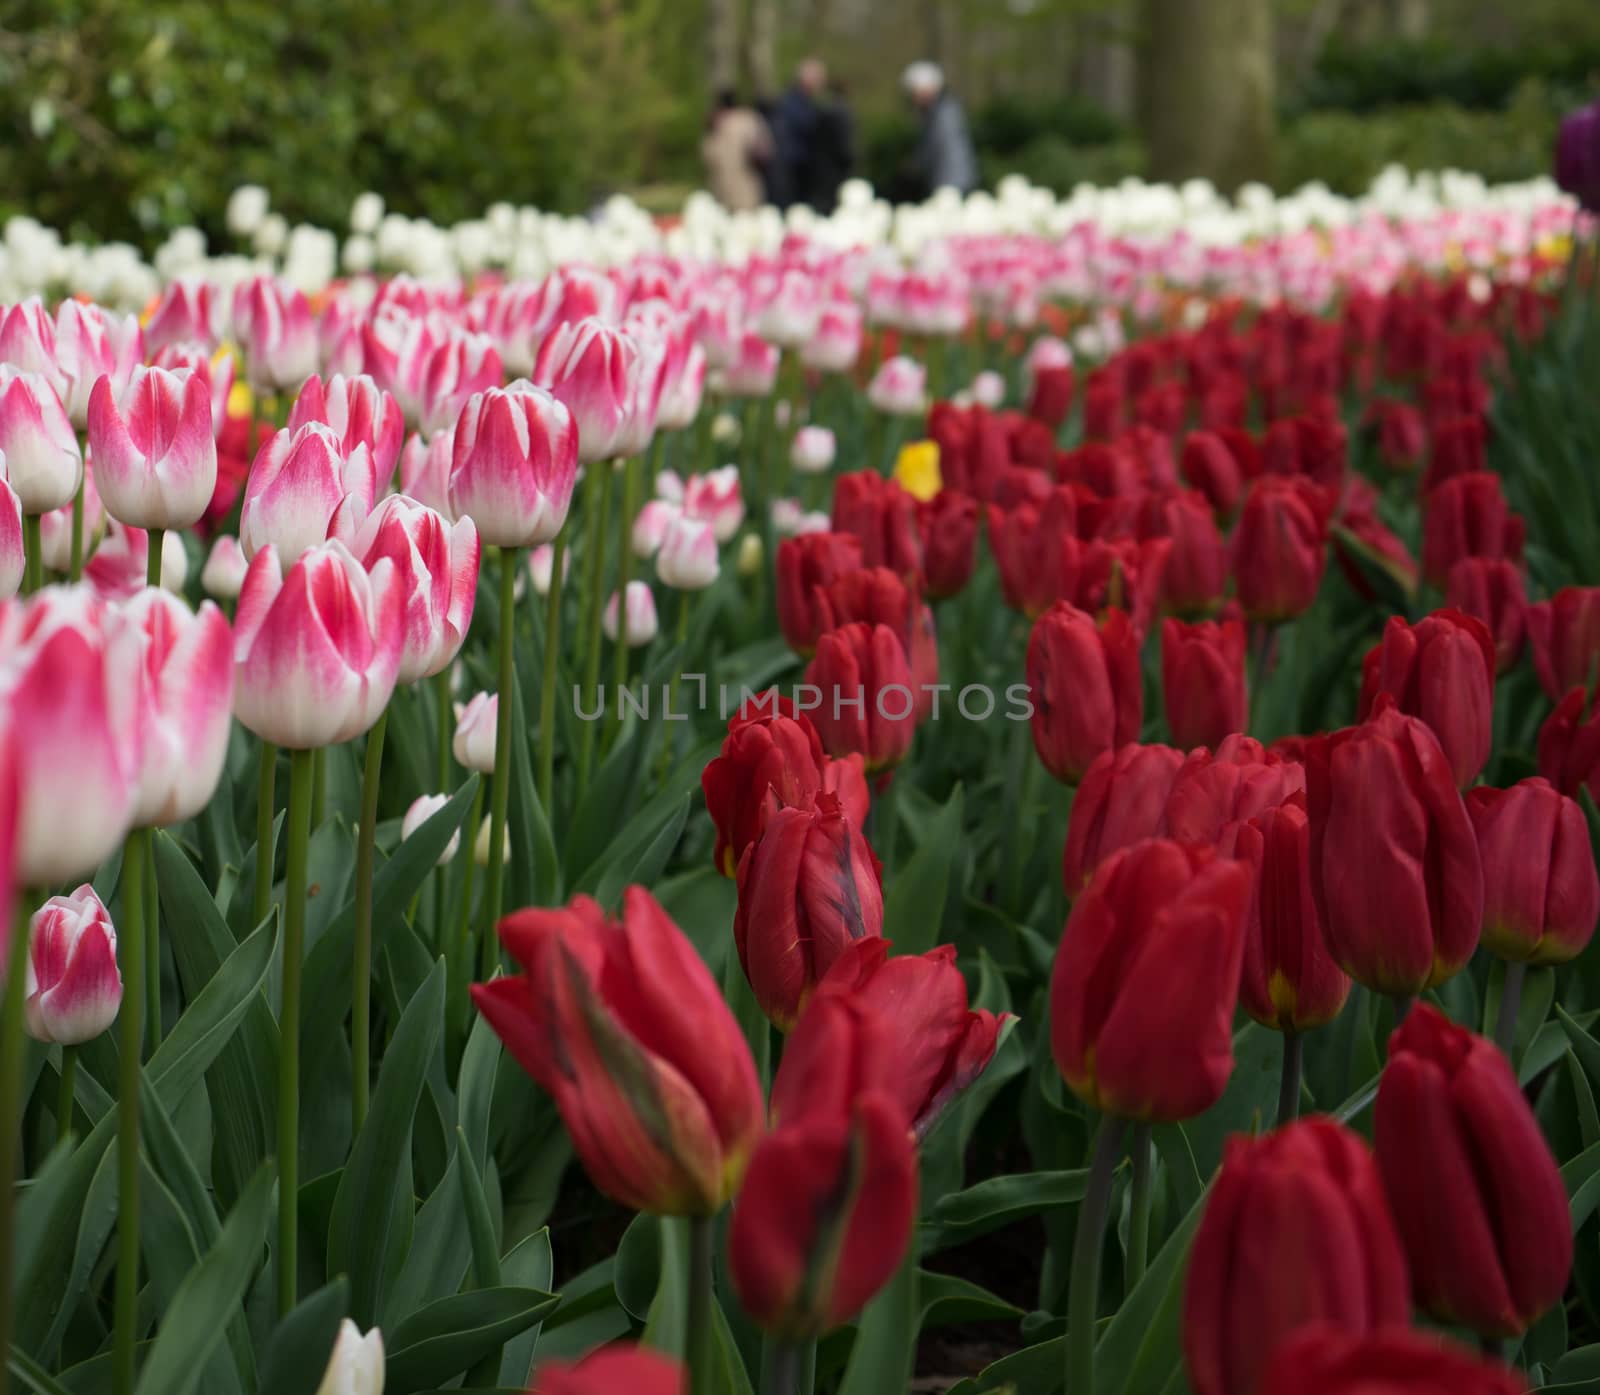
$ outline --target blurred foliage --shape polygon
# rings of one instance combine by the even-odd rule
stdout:
[[[1600,71],[1600,37],[1517,47],[1465,48],[1441,38],[1356,45],[1336,39],[1324,47],[1296,100],[1305,107],[1364,112],[1389,106],[1447,102],[1471,109],[1507,108],[1532,81],[1555,90],[1579,95]]]

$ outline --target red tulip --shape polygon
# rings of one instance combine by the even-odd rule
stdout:
[[[1590,708],[1585,688],[1577,687],[1570,691],[1540,727],[1537,744],[1539,773],[1565,795],[1576,798],[1586,785],[1593,796],[1600,800],[1600,708]]]
[[[988,543],[997,565],[1006,604],[1031,618],[1041,614],[1051,603],[1066,596],[1065,561],[1068,554],[1077,555],[1075,494],[1071,487],[1057,486],[1037,501],[1022,501],[1008,508],[992,503],[987,510]]]
[[[819,588],[864,566],[861,542],[847,533],[821,531],[783,540],[778,546],[776,561],[776,603],[779,625],[789,646],[806,657],[813,653],[822,627],[816,595]]]
[[[1366,723],[1308,741],[1305,762],[1307,805],[1311,825],[1312,885],[1331,956],[1353,978],[1376,992],[1412,996],[1451,977],[1467,963],[1478,943],[1483,911],[1483,883],[1476,839],[1446,758],[1431,730],[1422,722],[1380,703],[1380,712]]]
[[[813,717],[826,751],[837,757],[859,752],[870,774],[898,764],[908,750],[915,732],[918,695],[908,657],[900,639],[888,626],[853,623],[823,634],[805,674],[805,684],[821,694]]]
[[[1256,740],[1237,734],[1227,737],[1214,752],[1201,748],[1191,751],[1174,780],[1164,814],[1166,835],[1183,842],[1225,845],[1230,831],[1242,822],[1280,805],[1306,787],[1302,765],[1265,750]]]
[[[1174,743],[1184,750],[1195,746],[1217,747],[1228,735],[1245,730],[1249,706],[1245,668],[1245,626],[1237,620],[1188,624],[1169,618],[1162,623],[1162,686],[1167,721]]]
[[[1329,503],[1326,495],[1306,479],[1264,476],[1249,487],[1232,541],[1233,569],[1240,603],[1249,618],[1271,624],[1294,618],[1309,609],[1317,594],[1325,567]]]
[[[1563,963],[1577,956],[1589,943],[1600,915],[1600,888],[1586,819],[1579,805],[1542,778],[1530,778],[1504,790],[1482,785],[1467,792],[1466,805],[1475,827],[1484,879],[1483,946],[1500,957],[1539,965]]]
[[[1454,564],[1466,557],[1519,559],[1521,555],[1525,528],[1523,520],[1512,512],[1505,500],[1499,475],[1485,471],[1451,477],[1427,496],[1424,517],[1422,557],[1424,575],[1434,584],[1443,587]]]
[[[1246,924],[1240,1003],[1252,1017],[1277,1031],[1300,1033],[1330,1022],[1338,1015],[1349,993],[1350,981],[1328,954],[1311,886],[1309,820],[1301,797],[1297,796],[1235,827],[1232,855],[1254,868],[1253,898]]]
[[[1044,613],[1035,624],[1029,640],[1026,668],[1033,709],[1031,720],[1035,748],[1046,769],[1065,783],[1076,784],[1095,757],[1137,739],[1142,721],[1143,691],[1138,637],[1126,613],[1112,608],[1102,622],[1063,600]]]
[[[861,544],[864,565],[888,567],[907,580],[921,577],[921,549],[917,521],[917,501],[897,481],[885,478],[872,471],[861,471],[836,477],[832,514],[833,530],[855,536]]]
[[[1473,783],[1487,760],[1491,747],[1495,664],[1494,641],[1483,622],[1456,610],[1439,610],[1411,626],[1400,615],[1389,618],[1381,641],[1365,655],[1358,714],[1365,721],[1382,694],[1392,698],[1398,710],[1425,722],[1437,738],[1460,789]]]
[[[1179,468],[1185,481],[1206,496],[1214,512],[1224,518],[1232,517],[1245,487],[1247,477],[1240,461],[1221,435],[1211,431],[1191,432],[1185,441]]]
[[[1464,558],[1451,566],[1446,587],[1446,604],[1483,622],[1494,639],[1497,675],[1509,671],[1520,658],[1524,645],[1528,607],[1521,571],[1516,564],[1504,559]]]
[[[1195,1395],[1258,1395],[1269,1359],[1278,1344],[1313,1321],[1327,1321],[1350,1333],[1364,1334],[1409,1324],[1409,1284],[1405,1259],[1370,1148],[1359,1136],[1329,1119],[1311,1117],[1261,1137],[1231,1136],[1194,1238],[1185,1284],[1183,1345],[1190,1386]]]
[[[641,1346],[618,1343],[598,1350],[578,1362],[541,1361],[531,1395],[619,1395],[688,1395],[688,1375],[681,1362]]]
[[[1534,669],[1547,696],[1555,703],[1574,686],[1593,690],[1600,679],[1600,587],[1564,587],[1553,598],[1528,606],[1526,614],[1526,631],[1531,644]]]
[[[1425,497],[1443,483],[1458,476],[1487,470],[1487,429],[1482,417],[1455,417],[1436,423],[1430,461],[1422,482],[1421,491]]]
[[[630,886],[620,921],[608,919],[596,902],[580,895],[561,910],[522,910],[500,921],[499,936],[525,973],[472,986],[472,999],[520,1065],[551,1095],[571,1135],[575,1150],[597,1188],[627,1207],[664,1214],[713,1215],[736,1191],[762,1127],[762,1094],[744,1037],[706,964],[647,890]]]
[[[1205,497],[1195,491],[1174,491],[1164,494],[1148,494],[1140,510],[1139,534],[1142,539],[1169,537],[1173,542],[1161,572],[1160,600],[1165,608],[1179,614],[1205,613],[1220,603],[1228,580],[1228,556],[1222,537]]]
[[[868,842],[835,795],[821,791],[804,806],[770,811],[760,838],[746,847],[737,867],[738,902],[734,924],[735,941],[742,965],[763,1012],[785,1032],[793,1027],[816,985],[853,941],[882,935],[881,868]]]
[[[1514,1371],[1424,1331],[1390,1330],[1362,1337],[1330,1326],[1317,1325],[1305,1329],[1277,1348],[1261,1387],[1261,1395],[1526,1395],[1527,1386]]]
[[[1050,1025],[1053,1056],[1068,1086],[1095,1108],[1121,1117],[1171,1123],[1205,1112],[1221,1095],[1232,1069],[1232,1023],[1241,970],[1244,920],[1250,893],[1249,868],[1202,848],[1152,838],[1119,851],[1102,862],[1075,903],[1061,939],[1050,984]]]
[[[1115,751],[1105,751],[1091,762],[1073,798],[1063,860],[1063,879],[1069,898],[1075,898],[1102,860],[1121,848],[1165,833],[1165,808],[1173,783],[1184,762],[1183,753],[1167,745],[1128,743]]]
[[[1059,430],[1070,412],[1075,390],[1074,372],[1070,364],[1065,366],[1039,367],[1034,373],[1027,409],[1028,415],[1042,422],[1052,430]]]
[[[1572,1230],[1566,1191],[1555,1161],[1505,1055],[1494,1044],[1454,1024],[1428,1004],[1419,1004],[1393,1033],[1375,1107],[1375,1144],[1379,1167],[1408,1256],[1416,1303],[1439,1321],[1497,1337],[1517,1336],[1562,1297],[1573,1260]]]
[[[1374,404],[1377,421],[1379,452],[1386,466],[1395,472],[1411,472],[1419,466],[1427,449],[1427,424],[1422,412],[1411,403],[1393,401]]]
[[[979,510],[976,498],[946,486],[931,500],[919,505],[918,510],[927,593],[931,599],[942,599],[959,593],[971,578],[975,564]]]

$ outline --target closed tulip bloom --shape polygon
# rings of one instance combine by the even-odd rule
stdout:
[[[322,1380],[314,1395],[382,1395],[385,1379],[385,1349],[381,1331],[375,1326],[364,1335],[352,1320],[344,1318]]]
[[[382,483],[392,479],[405,436],[403,414],[393,395],[381,388],[371,376],[334,374],[326,380],[314,375],[306,379],[290,411],[287,424],[292,433],[309,422],[320,422],[332,430],[346,456],[363,444],[371,456],[375,477]],[[402,478],[402,489],[418,497],[406,481]],[[437,436],[414,438],[420,441],[441,439]],[[432,507],[440,507],[433,500],[422,499]]]
[[[746,517],[738,467],[733,464],[689,477],[684,489],[682,507],[686,516],[710,523],[717,543],[727,543],[736,533]]]
[[[1408,1257],[1416,1303],[1437,1320],[1498,1338],[1519,1335],[1562,1297],[1573,1261],[1572,1231],[1566,1191],[1555,1161],[1507,1058],[1494,1044],[1453,1023],[1428,1004],[1418,1004],[1392,1035],[1375,1107],[1375,1144],[1379,1168]]]
[[[167,827],[195,816],[209,803],[217,787],[227,755],[233,708],[233,651],[231,630],[221,611],[208,601],[193,613],[182,599],[163,589],[145,587],[124,605],[121,620],[142,635],[147,699],[139,792],[134,818],[135,826]]]
[[[1164,815],[1166,835],[1184,843],[1218,844],[1224,852],[1231,846],[1230,839],[1239,824],[1289,800],[1306,788],[1303,765],[1263,746],[1252,738],[1235,732],[1213,751],[1202,748],[1191,750],[1175,778]]]
[[[92,874],[122,841],[133,821],[143,754],[145,707],[140,635],[87,587],[50,589],[0,606],[0,704],[20,738],[14,742],[13,761],[20,800],[16,836],[16,881],[23,886],[62,884]]]
[[[1527,635],[1531,644],[1534,669],[1548,698],[1555,703],[1575,685],[1592,689],[1600,678],[1600,587],[1564,587],[1550,599],[1528,606],[1526,614]]]
[[[899,1105],[882,1090],[861,1093],[847,1114],[811,1113],[767,1135],[759,1144],[735,1207],[729,1235],[729,1265],[740,1303],[757,1325],[789,1342],[806,1341],[853,1319],[896,1272],[909,1243],[919,1201],[916,1151]]]
[[[450,524],[436,512],[403,495],[389,495],[380,502],[353,537],[345,540],[356,557],[369,570],[385,557],[394,564],[405,600],[404,621],[405,647],[397,681],[408,684],[441,672],[456,656],[469,632],[479,577],[480,547],[476,527],[469,517]]]
[[[1251,908],[1246,920],[1244,962],[1240,990],[1241,1006],[1258,1021],[1278,1031],[1300,1033],[1332,1021],[1343,1007],[1351,984],[1327,952],[1311,886],[1309,821],[1301,797],[1297,796],[1238,825],[1233,833],[1233,855],[1253,868],[1254,878]]]
[[[492,845],[491,839],[492,819],[486,818],[479,823],[477,836],[474,843],[473,854],[475,865],[485,869],[489,864],[489,851]],[[502,865],[508,863],[512,854],[511,831],[509,823],[504,830],[500,860]]]
[[[1236,456],[1222,436],[1210,431],[1197,431],[1189,434],[1184,443],[1179,469],[1184,481],[1204,495],[1217,515],[1225,519],[1232,517],[1248,482],[1246,472]]]
[[[776,550],[776,605],[780,629],[791,648],[806,657],[813,653],[822,628],[817,592],[837,578],[863,567],[863,549],[858,539],[848,533],[814,532],[783,540]]]
[[[125,602],[147,586],[149,539],[148,531],[110,520],[103,539],[83,566],[83,579],[102,599]],[[164,534],[160,586],[167,591],[182,593],[187,577],[187,554],[181,535],[169,530]]]
[[[640,581],[630,581],[627,587],[625,609],[619,605],[619,595],[614,591],[608,600],[602,616],[602,627],[608,639],[613,643],[618,642],[619,635],[629,648],[638,648],[650,644],[658,635],[659,623],[653,593],[647,583]],[[619,611],[623,612],[619,627]]]
[[[834,531],[855,535],[861,546],[865,566],[887,566],[908,580],[919,576],[921,568],[920,536],[917,524],[918,501],[895,480],[886,479],[873,471],[859,471],[837,477],[833,499],[832,516]]]
[[[585,465],[614,459],[627,428],[632,378],[640,349],[631,334],[594,318],[559,325],[541,344],[532,379],[568,408],[577,429],[579,460]]]
[[[228,406],[235,383],[234,354],[224,349],[213,354],[197,343],[168,344],[153,357],[150,365],[172,371],[186,370],[199,376],[209,384],[213,433],[219,439],[219,457],[222,451],[221,440],[229,422]],[[129,365],[128,370],[111,374],[113,393],[118,397],[126,386],[135,365]],[[242,439],[255,425],[246,418],[240,416],[238,436]],[[86,422],[89,391],[94,387],[92,381],[85,390],[83,408]]]
[[[73,505],[72,500],[62,507],[40,516],[40,539],[42,560],[46,569],[64,573],[70,569]],[[108,520],[94,483],[92,460],[86,459],[82,486],[79,497],[82,501],[82,555],[90,556],[99,545],[108,528]],[[0,475],[4,475],[4,457],[0,454]],[[20,500],[16,505],[20,515]]]
[[[1201,614],[1213,609],[1222,598],[1228,579],[1228,554],[1220,531],[1205,497],[1196,491],[1186,490],[1147,495],[1140,508],[1138,523],[1140,539],[1170,538],[1173,543],[1161,572],[1160,600],[1164,608],[1183,615]]]
[[[1071,410],[1076,384],[1073,368],[1069,365],[1037,368],[1034,373],[1028,399],[1027,414],[1056,431],[1065,422]],[[1003,400],[1003,379],[1001,394],[993,399],[994,406]]]
[[[145,361],[145,340],[136,316],[118,315],[99,306],[70,298],[60,302],[55,321],[55,356],[62,380],[60,395],[71,423],[80,431],[87,426],[91,391],[101,377],[109,378],[114,398],[120,398],[137,365]],[[231,359],[228,360],[227,381],[232,382]],[[213,401],[213,423],[218,424]],[[210,383],[214,375],[208,372],[205,376]]]
[[[434,815],[448,804],[448,796],[444,794],[420,795],[408,808],[402,820],[401,833],[402,841],[410,838]],[[448,844],[437,860],[436,865],[442,868],[454,860],[460,845],[460,832],[459,827],[452,835]]]
[[[657,576],[663,584],[675,590],[702,590],[715,583],[720,571],[717,542],[713,525],[708,522],[681,515],[671,521],[664,532],[661,545],[656,557]]]
[[[449,487],[450,513],[473,518],[483,542],[495,547],[520,547],[551,541],[565,523],[576,479],[578,437],[572,413],[544,389],[516,384],[506,389],[490,389],[469,398],[456,424]]]
[[[1494,641],[1497,674],[1508,672],[1521,656],[1524,646],[1528,605],[1521,571],[1516,564],[1505,559],[1463,558],[1451,567],[1446,588],[1446,605],[1479,619],[1487,627]]]
[[[1309,1118],[1260,1137],[1236,1135],[1227,1140],[1222,1166],[1211,1188],[1194,1241],[1185,1282],[1183,1344],[1189,1383],[1196,1395],[1259,1395],[1265,1370],[1277,1345],[1311,1322],[1326,1321],[1355,1334],[1408,1326],[1411,1308],[1406,1262],[1371,1151],[1362,1137],[1327,1118]]]
[[[845,373],[854,367],[859,356],[863,337],[863,319],[861,310],[854,302],[833,300],[822,309],[814,334],[800,348],[801,361],[806,367],[825,373]]]
[[[1486,626],[1474,617],[1449,609],[1437,611],[1411,626],[1401,615],[1389,618],[1382,640],[1365,656],[1358,714],[1364,721],[1381,695],[1389,695],[1400,711],[1425,721],[1439,741],[1459,788],[1465,789],[1476,779],[1488,757],[1492,740],[1492,717],[1495,661],[1493,640]]]
[[[903,354],[889,359],[879,366],[867,388],[867,400],[877,410],[894,416],[917,416],[926,409],[926,370],[922,364]]]
[[[466,705],[456,704],[456,728],[452,741],[452,753],[456,761],[465,768],[486,775],[492,774],[495,766],[498,713],[498,694],[480,691]]]
[[[1221,1095],[1233,1067],[1232,1026],[1242,962],[1244,920],[1250,896],[1249,868],[1200,847],[1151,838],[1118,851],[1101,863],[1072,908],[1057,952],[1050,987],[1050,1030],[1054,1060],[1070,1088],[1093,1107],[1116,1116],[1152,1122],[1176,1122],[1205,1112]]]
[[[1318,593],[1326,563],[1328,500],[1321,490],[1304,477],[1263,476],[1249,487],[1232,540],[1234,576],[1240,603],[1248,618],[1269,624],[1296,618],[1310,608]]]
[[[107,512],[121,522],[144,528],[188,528],[202,517],[216,488],[217,460],[208,380],[192,372],[176,373],[141,366],[135,369],[123,394],[115,398],[110,377],[103,377],[93,386],[88,411],[88,432],[97,489]]]
[[[1431,457],[1422,482],[1421,491],[1424,497],[1447,480],[1463,475],[1487,470],[1487,427],[1482,415],[1452,417],[1439,422],[1434,427]]]
[[[1433,733],[1424,723],[1386,706],[1366,723],[1308,741],[1305,760],[1307,807],[1311,823],[1313,889],[1331,956],[1352,978],[1376,992],[1412,996],[1451,977],[1467,963],[1478,943],[1483,913],[1483,882],[1476,838],[1449,765]]]
[[[453,460],[454,430],[442,430],[428,437],[415,432],[406,438],[399,456],[399,490],[449,519],[456,516],[450,502],[449,486]]]
[[[1034,625],[1028,645],[1026,671],[1033,708],[1031,722],[1035,749],[1047,771],[1066,784],[1076,784],[1096,757],[1137,739],[1142,722],[1143,694],[1139,639],[1126,613],[1113,607],[1101,622],[1063,600],[1046,611]]]
[[[578,896],[564,909],[520,911],[500,921],[500,939],[524,972],[473,986],[473,1000],[519,1064],[552,1096],[590,1178],[601,1191],[624,1206],[669,1215],[713,1216],[738,1189],[764,1121],[761,1090],[743,1034],[704,961],[647,890],[632,886],[626,890],[621,920],[608,919],[595,901]]]
[[[463,405],[474,393],[503,385],[505,378],[500,356],[487,336],[457,331],[436,348],[428,359],[422,383],[422,431],[426,433],[452,429]]]
[[[116,959],[116,934],[106,908],[90,885],[84,884],[71,894],[50,897],[31,917],[24,1009],[27,1034],[40,1042],[79,1045],[99,1035],[115,1022],[122,996],[122,981]]]
[[[209,351],[215,348],[219,339],[219,328],[226,317],[226,307],[222,299],[205,280],[195,276],[178,277],[166,286],[144,329],[147,350],[153,355],[170,343],[192,341],[203,343]]]
[[[263,275],[240,285],[234,293],[232,325],[234,336],[244,350],[250,386],[258,393],[282,392],[301,383],[318,368],[319,349],[315,322],[304,294]]]
[[[393,563],[381,559],[369,574],[341,542],[334,541],[304,553],[284,575],[276,548],[268,546],[254,557],[241,592],[235,622],[235,708],[240,721],[258,735],[292,751],[347,742],[371,728],[390,700],[405,650],[405,596]]]
[[[236,599],[240,593],[249,563],[237,538],[230,534],[221,534],[213,544],[201,572],[201,585],[208,595],[218,600]]]
[[[679,1361],[641,1346],[619,1343],[599,1349],[576,1363],[553,1360],[540,1361],[531,1395],[616,1395],[619,1391],[632,1395],[688,1395],[688,1373]]]
[[[554,571],[554,550],[552,545],[547,543],[530,549],[528,556],[529,575],[535,592],[542,597],[548,595]],[[571,552],[564,549],[562,557],[562,568],[561,581],[563,586],[570,572]]]
[[[1568,693],[1541,725],[1537,741],[1539,773],[1565,795],[1575,798],[1586,785],[1598,799],[1600,790],[1600,709],[1591,708],[1586,689],[1578,686]]]
[[[944,488],[931,500],[918,505],[917,517],[922,542],[923,568],[927,595],[935,600],[957,595],[972,577],[976,561],[976,544],[979,520],[979,506],[976,499],[955,489]]]
[[[879,863],[858,827],[836,795],[824,791],[813,795],[806,805],[769,810],[759,839],[746,847],[737,867],[738,902],[734,925],[735,941],[742,965],[762,1010],[784,1032],[793,1026],[815,987],[849,943],[882,934],[883,907]]]
[[[1319,1324],[1307,1327],[1276,1348],[1261,1387],[1261,1395],[1526,1395],[1527,1385],[1513,1370],[1431,1333],[1393,1328],[1367,1335],[1354,1334],[1330,1325]]]
[[[825,749],[835,757],[861,753],[870,774],[898,764],[908,751],[916,728],[917,695],[909,659],[901,639],[886,625],[861,623],[849,624],[822,635],[805,674],[805,682],[821,692],[814,719]]]
[[[836,456],[836,443],[834,433],[824,426],[808,425],[800,428],[794,436],[790,450],[790,461],[795,473],[802,475],[814,475],[824,473],[833,466]]]
[[[353,531],[371,510],[377,494],[378,482],[371,453],[360,443],[347,455],[333,429],[313,420],[293,431],[281,430],[257,453],[247,481],[240,519],[240,541],[247,557],[252,558],[270,544],[289,562],[329,538],[336,515],[342,512],[341,531]]]
[[[43,377],[0,363],[0,455],[4,455],[7,478],[27,515],[43,514],[69,503],[78,489],[83,473],[83,461],[78,439],[53,388]]]
[[[23,581],[26,561],[23,528],[23,514],[20,500],[4,476],[4,458],[0,455],[0,600],[17,594]]]
[[[752,331],[743,333],[734,346],[732,357],[722,368],[720,376],[720,389],[729,396],[741,398],[765,398],[774,391],[781,355],[780,350]]]
[[[1105,751],[1090,763],[1073,798],[1063,859],[1063,880],[1069,898],[1075,898],[1103,859],[1122,848],[1165,833],[1165,809],[1172,787],[1184,760],[1183,753],[1167,745],[1129,743],[1113,751]]]
[[[854,622],[886,625],[894,631],[910,655],[913,619],[920,609],[920,603],[897,574],[886,567],[861,568],[838,577],[819,590],[815,597],[820,629],[823,633]]]
[[[1485,948],[1502,958],[1542,965],[1563,963],[1575,957],[1588,945],[1600,916],[1600,888],[1586,820],[1580,806],[1542,778],[1528,778],[1505,790],[1482,785],[1467,792],[1466,805],[1476,832],[1483,872],[1485,899],[1483,941]]]
[[[66,382],[57,359],[55,325],[39,296],[33,295],[0,311],[0,363],[42,377],[64,402],[66,395]]]
[[[705,348],[700,343],[691,343],[676,377],[669,372],[663,381],[656,423],[658,429],[663,431],[684,430],[695,422],[701,412],[707,375],[707,358]]]
[[[1422,565],[1425,578],[1442,587],[1455,563],[1466,557],[1519,559],[1521,555],[1525,530],[1523,520],[1511,511],[1506,501],[1498,474],[1481,470],[1447,479],[1427,496],[1423,525]]]
[[[1245,667],[1246,638],[1243,624],[1236,620],[1187,624],[1170,618],[1163,621],[1161,650],[1163,695],[1168,726],[1175,744],[1184,750],[1196,746],[1214,747],[1230,734],[1245,730],[1249,706]]]

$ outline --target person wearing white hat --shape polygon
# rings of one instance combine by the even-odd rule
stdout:
[[[922,130],[916,157],[918,169],[928,195],[946,186],[964,194],[976,188],[978,181],[977,161],[964,110],[947,88],[944,73],[936,63],[920,60],[908,66],[902,77],[903,88],[921,113]]]

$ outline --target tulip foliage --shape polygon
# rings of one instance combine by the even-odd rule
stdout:
[[[602,255],[533,278],[364,276],[308,294],[285,278],[182,275],[134,319],[77,298],[0,307],[0,948],[0,1395],[400,1395],[448,1390],[586,1395],[892,1395],[912,1389],[1103,1395],[1590,1390],[1600,1378],[1600,874],[1600,507],[1571,452],[1594,440],[1600,282],[1595,219],[1551,198],[1273,236],[1253,256],[1075,227],[866,249],[799,232],[757,256]]]

